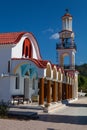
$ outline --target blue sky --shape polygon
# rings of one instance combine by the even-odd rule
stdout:
[[[67,9],[68,7],[69,11],[73,17],[73,30],[75,33],[75,41],[77,45],[76,62],[76,64],[80,64],[87,63],[87,0],[12,0],[1,0],[0,3],[0,31],[1,33],[6,32],[16,32],[25,31],[32,32],[36,38],[38,42],[40,49],[43,60],[44,59],[52,61],[53,63],[57,63],[56,56],[56,43],[60,42],[59,41],[55,34],[61,31],[62,27],[62,23],[61,18],[64,14],[65,12],[66,7]]]

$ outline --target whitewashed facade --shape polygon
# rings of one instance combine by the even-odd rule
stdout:
[[[17,35],[18,38],[19,36],[20,38],[18,42],[16,44],[15,41],[11,41],[15,43],[8,43],[9,39],[9,37],[8,37],[6,42],[4,43],[0,43],[0,57],[2,60],[0,64],[1,68],[0,66],[0,100],[4,100],[6,101],[10,100],[12,95],[24,95],[24,91],[25,91],[25,95],[27,98],[31,98],[31,96],[34,92],[34,94],[38,94],[38,74],[42,76],[44,72],[39,68],[38,68],[34,62],[33,63],[30,56],[30,61],[28,56],[26,57],[22,54],[23,52],[23,48],[24,40],[28,38],[31,43],[32,49],[32,58],[34,58],[40,60],[41,60],[41,57],[39,51],[38,45],[35,38],[34,37],[31,33],[21,33],[22,34],[21,38],[19,32]],[[3,42],[4,40],[8,34],[8,33],[6,34],[1,34],[1,37],[3,37]],[[25,73],[30,70],[31,68],[32,73],[30,75]],[[12,38],[11,33],[10,34],[9,33],[11,39]],[[17,33],[12,34],[14,35],[13,37],[15,37],[15,35]],[[25,87],[26,90],[24,90],[24,85]],[[23,71],[25,72],[22,72]]]

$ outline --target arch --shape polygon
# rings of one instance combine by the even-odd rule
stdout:
[[[46,77],[50,77],[51,79],[51,66],[48,62],[46,72]]]
[[[35,74],[36,80],[38,77],[38,73],[35,67],[32,67],[30,63],[29,65],[27,62],[24,62],[17,64],[14,69],[13,71],[15,75],[16,74],[18,69],[20,68],[21,75],[22,77],[27,76],[29,76],[31,79]]]
[[[36,78],[38,78],[38,75],[35,67],[32,67],[28,64],[24,64],[20,66],[21,70],[21,74],[24,78],[25,75],[30,77],[31,79],[35,73]]]
[[[61,70],[59,70],[58,73],[58,79],[60,82],[61,78]]]
[[[22,52],[22,56],[23,56],[27,58],[31,58],[32,56],[32,48],[30,40],[27,38],[24,40]]]
[[[30,33],[26,32],[28,33],[24,33],[26,34],[24,35],[27,39],[28,37],[31,43],[32,47],[31,50],[32,48],[31,52],[32,50],[32,57],[36,59],[42,60],[42,59],[39,46],[37,41],[35,37],[32,33],[28,32]],[[35,54],[34,55],[34,53],[35,53]]]
[[[62,67],[65,65],[64,60],[65,57],[70,57],[69,53],[67,52],[68,53],[64,52],[66,53],[61,54],[60,59],[60,63]],[[70,62],[70,61],[69,60],[69,62]],[[67,65],[68,67],[68,64]]]
[[[53,69],[53,79],[57,79],[57,70],[55,66]]]

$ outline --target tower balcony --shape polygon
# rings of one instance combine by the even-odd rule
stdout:
[[[77,50],[77,47],[75,43],[71,43],[68,42],[59,44],[57,42],[56,46],[56,50],[59,49],[73,49]]]

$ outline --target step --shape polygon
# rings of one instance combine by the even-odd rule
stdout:
[[[38,119],[39,117],[37,113],[38,112],[31,112],[27,111],[29,112],[21,111],[9,111],[8,114],[9,119],[10,118],[23,119]]]
[[[43,112],[49,113],[57,111],[62,108],[66,106],[65,104],[59,103],[51,103],[50,106],[46,107],[44,107]]]

